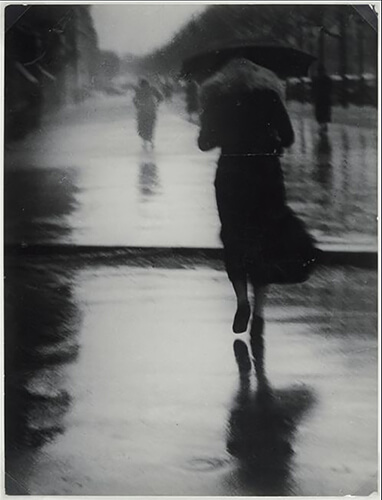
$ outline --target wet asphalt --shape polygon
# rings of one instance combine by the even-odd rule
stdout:
[[[373,271],[338,268],[319,269],[307,284],[273,287],[269,292],[264,337],[265,353],[256,360],[263,363],[268,384],[259,386],[253,366],[247,374],[245,353],[235,357],[234,340],[244,341],[252,359],[248,333],[236,336],[230,332],[235,303],[224,271],[203,265],[171,268],[107,263],[95,266],[91,261],[75,263],[32,258],[32,262],[10,262],[8,267],[7,352],[7,486],[9,493],[51,495],[315,495],[367,495],[377,490],[377,354],[376,277]]]
[[[130,96],[112,98],[96,98],[56,119],[43,123],[42,127],[21,143],[13,143],[6,149],[5,204],[7,242],[26,245],[45,243],[70,245],[206,247],[220,247],[219,226],[213,185],[218,150],[203,154],[197,147],[198,125],[187,121],[179,102],[164,104],[159,110],[154,151],[144,151],[138,135]],[[324,244],[350,246],[357,248],[376,248],[377,220],[377,129],[375,108],[349,108],[346,123],[331,123],[328,135],[320,135],[308,108],[290,103],[296,140],[292,148],[286,152],[282,161],[289,203],[304,220],[318,241]],[[361,125],[359,116],[370,119]]]
[[[305,284],[271,287],[267,303],[265,331],[250,348],[249,333],[234,336],[230,330],[236,302],[220,262],[146,258],[134,262],[126,256],[118,258],[91,256],[6,256],[5,316],[6,406],[6,485],[8,494],[71,495],[151,495],[252,496],[367,495],[377,490],[378,392],[377,280],[376,271],[346,267],[320,267]],[[29,244],[171,246],[216,248],[219,244],[213,185],[216,153],[200,154],[195,147],[196,127],[170,106],[159,118],[155,152],[142,152],[129,103],[120,98],[94,101],[30,136],[21,147],[10,145],[6,153],[6,243]],[[366,246],[375,245],[375,129],[334,123],[330,152],[315,153],[315,123],[301,114],[295,148],[284,157],[290,202],[321,241]],[[329,153],[325,168],[332,173],[326,178],[316,165]],[[264,369],[261,377],[254,370],[253,357]],[[366,168],[357,170],[361,158]]]

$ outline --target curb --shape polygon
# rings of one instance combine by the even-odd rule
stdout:
[[[5,258],[20,257],[72,257],[86,260],[90,259],[106,261],[139,262],[149,261],[153,264],[162,264],[167,260],[173,260],[179,264],[184,260],[184,264],[189,263],[203,263],[210,261],[223,261],[223,248],[183,247],[150,247],[128,246],[103,246],[81,245],[6,245],[4,249]],[[340,247],[325,245],[318,245],[319,253],[318,264],[326,266],[351,266],[369,269],[378,269],[378,252],[375,248]]]

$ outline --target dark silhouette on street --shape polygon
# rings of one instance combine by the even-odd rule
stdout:
[[[235,59],[203,84],[201,88],[201,128],[198,140],[199,147],[203,152],[217,147],[221,148],[215,182],[216,198],[221,227],[221,237],[224,248],[226,270],[234,289],[237,300],[237,308],[232,327],[235,334],[246,331],[251,313],[251,308],[248,297],[248,276],[253,286],[255,299],[253,314],[254,320],[262,320],[267,285],[273,283],[294,283],[307,280],[316,257],[313,241],[302,223],[287,205],[283,174],[279,160],[283,150],[294,143],[294,133],[290,119],[281,98],[281,85],[275,74],[245,59]]]
[[[134,102],[137,112],[137,117],[138,135],[142,138],[145,149],[149,145],[152,149],[154,146],[154,134],[157,115],[157,108],[159,103],[162,99],[162,97],[158,90],[145,79],[141,79],[138,86],[135,91]]]
[[[227,435],[227,450],[238,462],[236,473],[231,480],[244,485],[246,494],[260,496],[275,495],[279,496],[295,494],[293,480],[293,440],[301,420],[313,406],[315,399],[311,390],[305,386],[294,386],[283,389],[273,389],[267,380],[264,363],[264,341],[262,329],[257,326],[251,331],[251,348],[257,383],[256,391],[251,391],[251,363],[247,345],[243,340],[234,341],[234,352],[240,375],[239,384],[229,417]]]
[[[332,83],[331,78],[327,75],[326,70],[323,64],[319,64],[317,70],[317,74],[312,81],[312,90],[315,109],[315,115],[317,122],[320,126],[321,131],[326,132],[328,129],[328,125],[331,121],[332,93]]]

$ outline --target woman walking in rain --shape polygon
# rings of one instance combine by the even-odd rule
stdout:
[[[201,108],[201,127],[198,143],[201,150],[206,151],[216,147],[222,148],[215,179],[216,200],[221,224],[221,237],[224,248],[226,271],[236,293],[237,307],[232,326],[234,333],[245,333],[252,312],[251,336],[254,332],[262,334],[264,323],[264,304],[267,285],[274,283],[291,283],[304,281],[308,276],[315,258],[315,247],[303,224],[286,204],[286,197],[280,159],[284,148],[291,146],[294,141],[294,134],[290,120],[282,100],[282,86],[275,74],[245,59],[237,59],[232,61],[202,84],[200,96]],[[248,280],[252,283],[254,295],[253,312],[248,296]]]
[[[154,144],[153,138],[157,115],[157,108],[159,103],[162,99],[162,97],[158,90],[154,87],[145,79],[141,79],[135,93],[133,101],[137,111],[137,117],[138,135],[142,138],[144,149],[149,145],[153,148]]]

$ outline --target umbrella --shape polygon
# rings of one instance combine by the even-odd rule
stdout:
[[[249,60],[274,72],[281,78],[306,76],[310,65],[315,60],[314,56],[288,45],[280,45],[269,43],[257,44],[253,44],[245,42],[233,42],[235,43],[226,44],[222,47],[208,49],[207,51],[194,55],[184,60],[181,72],[182,76],[187,79],[192,79],[201,82],[208,78],[233,58],[243,58]]]

